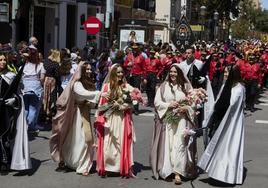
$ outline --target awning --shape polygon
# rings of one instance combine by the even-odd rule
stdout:
[[[155,29],[161,30],[165,28],[168,28],[168,24],[158,22],[153,20],[137,19],[119,19],[119,27],[149,27],[147,26],[152,27]]]

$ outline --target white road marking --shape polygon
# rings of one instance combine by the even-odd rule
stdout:
[[[154,117],[154,113],[150,113],[146,112],[147,113],[143,113],[139,114],[139,116],[152,117]]]
[[[268,103],[268,99],[259,99],[259,101],[264,103]]]
[[[263,106],[268,106],[268,103],[261,103],[258,105]]]
[[[268,120],[256,120],[255,123],[260,124],[268,124]]]
[[[99,28],[99,24],[95,23],[89,23],[85,25],[87,26],[85,27],[90,28]]]

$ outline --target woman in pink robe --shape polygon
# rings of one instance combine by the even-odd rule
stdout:
[[[119,173],[121,176],[128,177],[132,176],[131,166],[134,164],[133,159],[133,144],[135,140],[135,136],[133,127],[132,114],[132,104],[128,103],[124,101],[119,103],[119,101],[123,96],[125,92],[130,92],[134,89],[127,83],[124,75],[122,66],[118,64],[114,64],[111,68],[106,80],[104,83],[101,93],[101,98],[99,103],[99,107],[109,104],[113,104],[113,108],[117,109],[108,116],[103,112],[99,111],[96,118],[95,126],[97,133],[98,140],[97,141],[97,169],[100,176],[105,176],[107,172]]]

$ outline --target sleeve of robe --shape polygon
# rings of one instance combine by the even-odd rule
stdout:
[[[162,85],[157,89],[157,90],[154,102],[155,107],[160,118],[160,119],[163,118],[163,117],[168,109],[168,108],[170,104],[169,102],[164,102],[161,95],[161,88],[166,86]]]
[[[76,82],[73,89],[75,94],[79,99],[80,100],[87,100],[89,102],[97,104],[99,99],[100,93],[99,91],[92,91],[86,90],[83,86],[81,82]]]

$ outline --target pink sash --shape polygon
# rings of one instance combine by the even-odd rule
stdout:
[[[124,113],[124,127],[123,142],[121,147],[120,166],[120,175],[123,176],[128,176],[130,175],[131,163],[132,159],[131,158],[131,154],[132,134],[132,125],[131,114],[131,110],[126,110]],[[104,154],[103,148],[104,146],[104,129],[105,119],[104,114],[100,112],[98,115],[94,125],[97,131],[97,138],[98,136],[97,145],[98,145],[97,152],[97,168],[98,174],[102,176],[105,175]],[[100,104],[101,105],[102,105],[108,102],[108,101],[105,97],[101,97]],[[105,83],[103,92],[107,92],[108,90],[108,84],[106,84]]]

